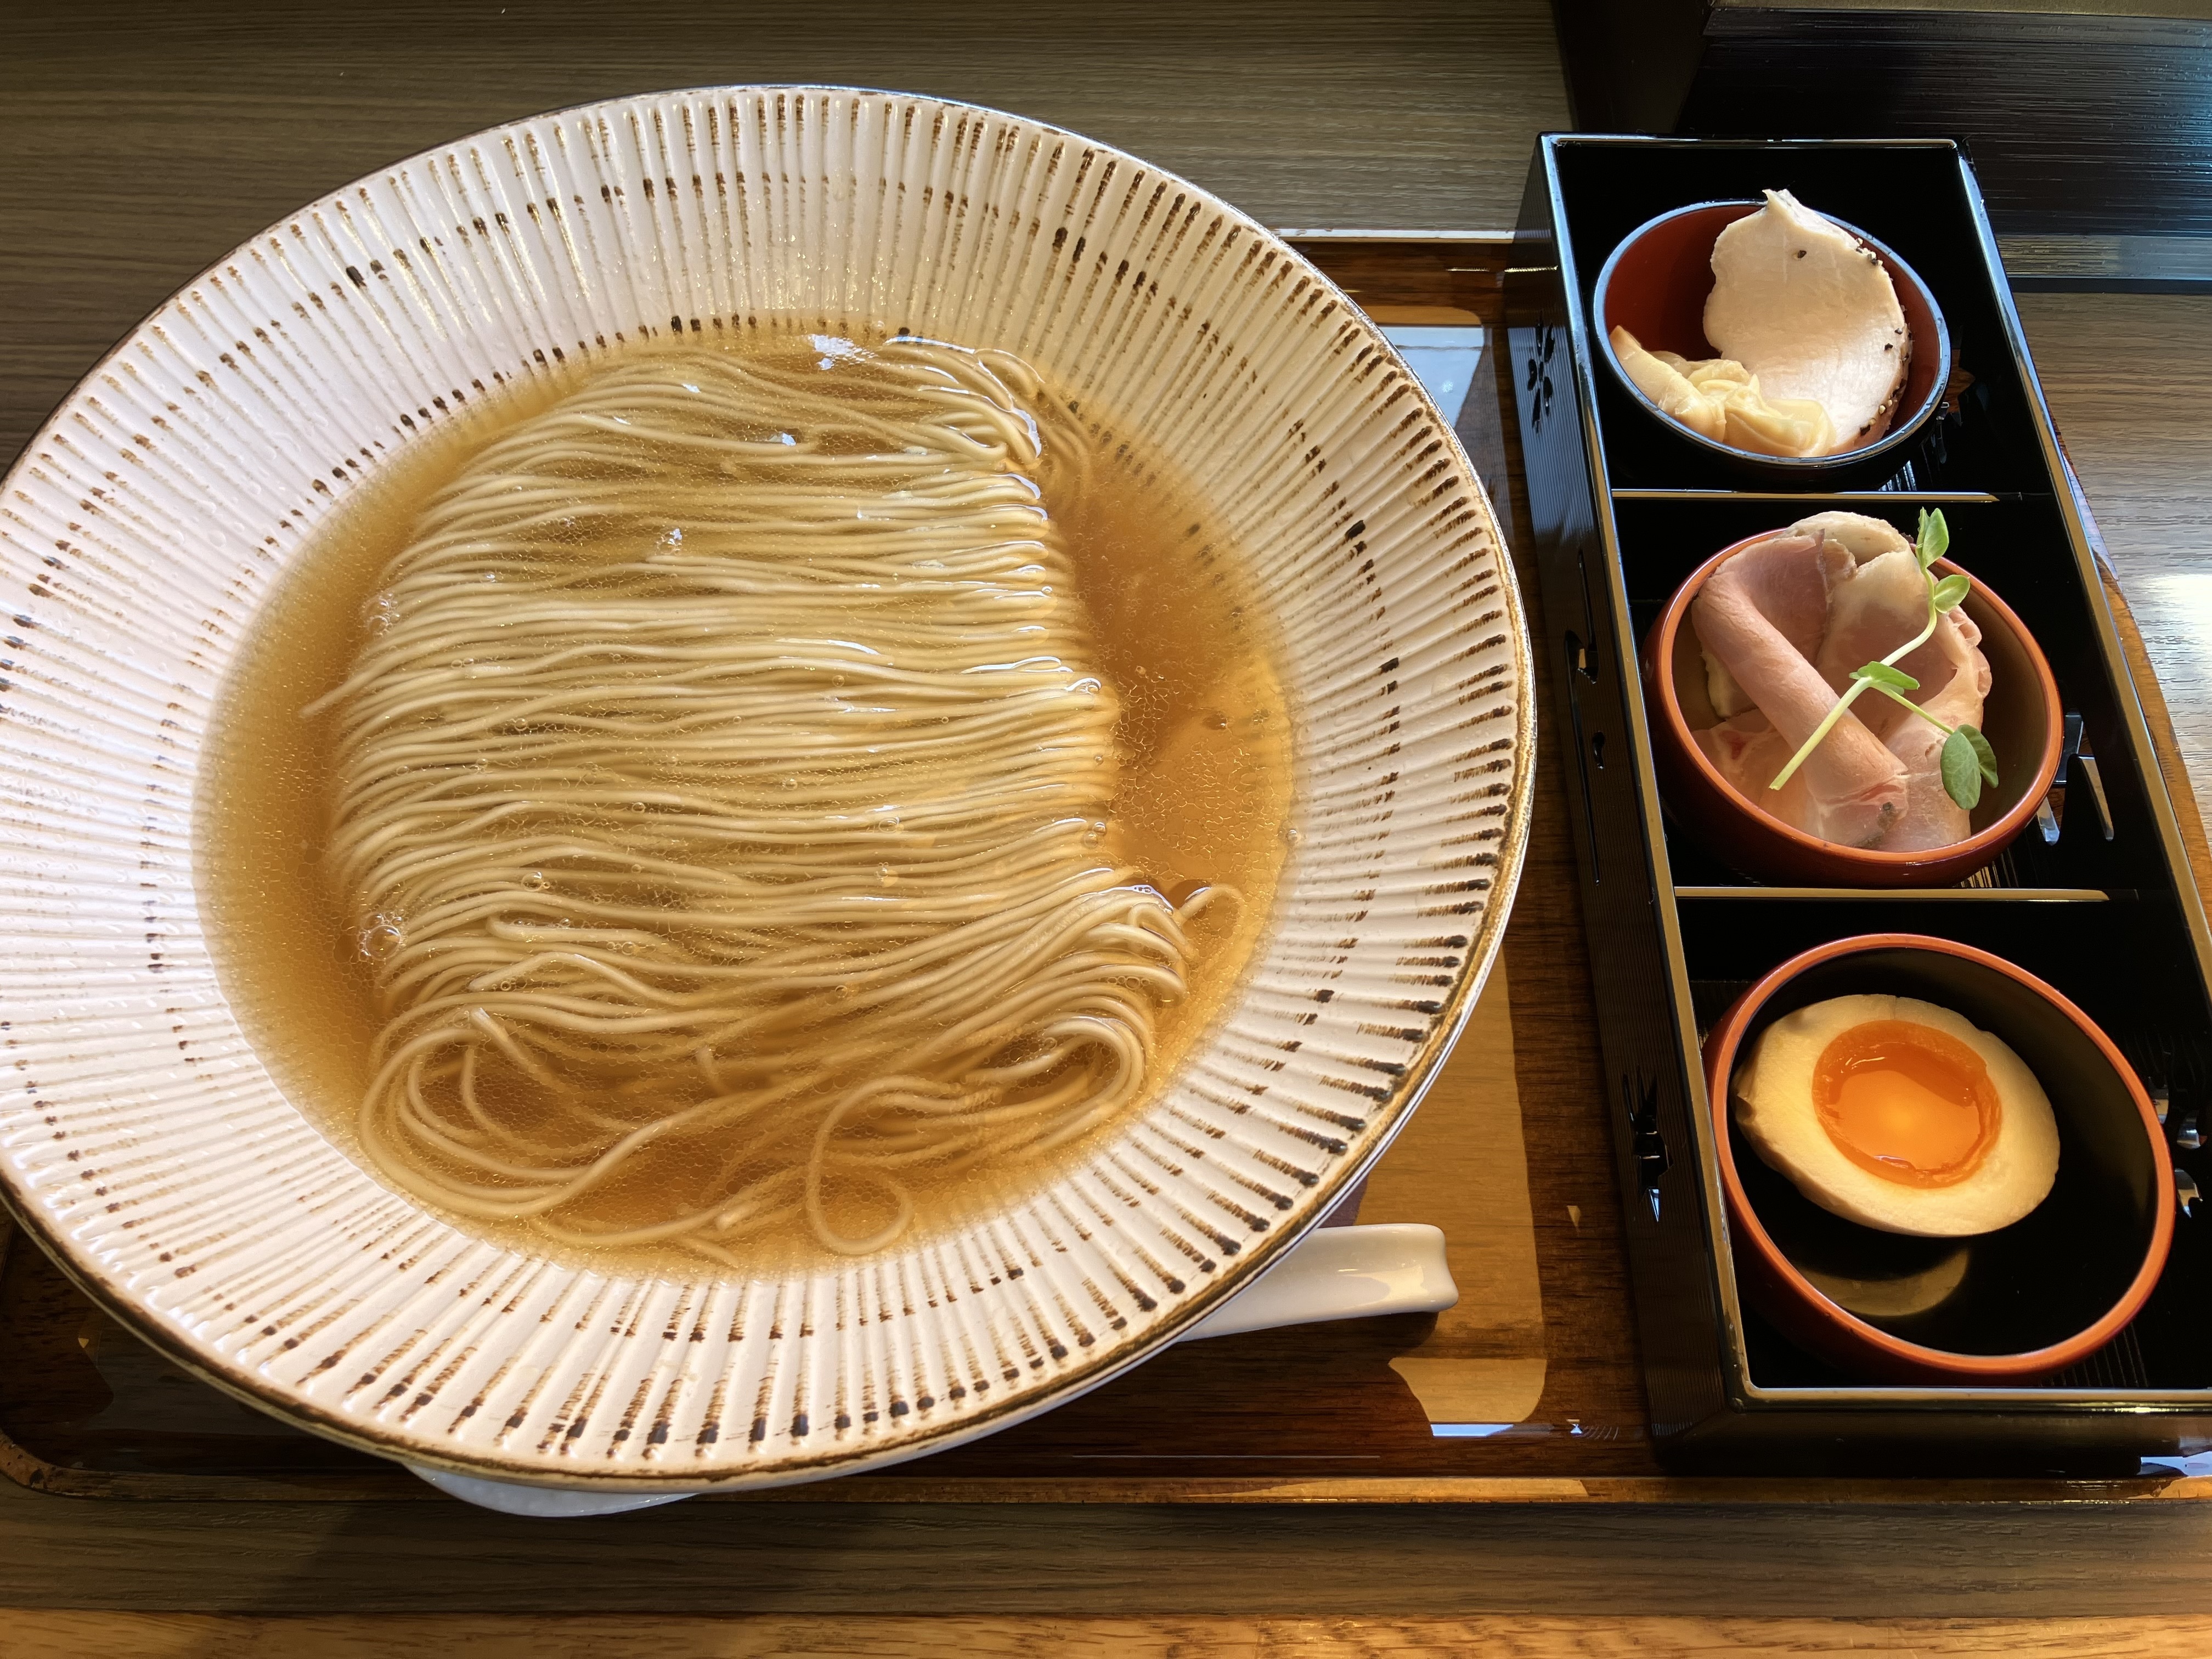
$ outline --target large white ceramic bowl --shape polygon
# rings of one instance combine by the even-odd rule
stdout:
[[[73,392],[5,482],[0,690],[0,1165],[9,1205],[70,1273],[131,1328],[209,1380],[308,1428],[421,1465],[514,1481],[660,1491],[775,1484],[877,1465],[998,1429],[1107,1379],[1188,1328],[1316,1221],[1399,1127],[1463,1018],[1497,947],[1526,836],[1532,720],[1524,623],[1494,516],[1461,449],[1410,373],[1347,299],[1267,231],[1197,188],[1118,151],[1029,120],[920,97],[824,88],[738,87],[636,97],[528,119],[410,159],[315,203],[241,246],[160,308]],[[709,334],[768,313],[873,323],[1019,352],[1178,458],[1243,547],[1277,615],[1296,732],[1296,830],[1275,915],[1233,1009],[1143,1111],[1064,1179],[981,1225],[805,1277],[614,1278],[514,1253],[453,1227],[352,1164],[280,1089],[240,1034],[204,937],[190,838],[211,708],[258,608],[333,507],[430,434],[473,422],[501,388],[676,332]]]

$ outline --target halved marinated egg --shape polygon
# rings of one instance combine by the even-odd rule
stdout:
[[[1949,1010],[1911,998],[1860,994],[1814,1004],[1775,1019],[1757,1038],[1732,1079],[1735,1123],[1767,1163],[1789,1177],[1809,1200],[1848,1219],[1882,1231],[1924,1237],[1959,1237],[1996,1231],[2029,1214],[2050,1192],[2058,1164],[2058,1136],[2049,1100],[2033,1073],[2008,1045]]]

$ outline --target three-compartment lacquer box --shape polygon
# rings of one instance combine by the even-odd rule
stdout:
[[[2212,1221],[2194,1196],[2212,1175],[2200,1145],[2212,1074],[2212,938],[2100,575],[1966,156],[1948,141],[1717,141],[1559,135],[1539,144],[1507,291],[1507,313],[1540,592],[1537,650],[1553,697],[1553,742],[1564,757],[1596,1000],[1653,1436],[1669,1462],[1825,1467],[2065,1466],[2197,1448],[2212,1428]],[[2055,986],[2112,1036],[2155,1105],[2177,1190],[2171,1254],[2149,1300],[2110,1344],[2080,1364],[2031,1384],[1886,1382],[1815,1359],[1747,1304],[1745,1239],[1731,1237],[1700,1041],[1742,988],[1810,946],[1880,933],[1931,936],[1980,948]],[[1886,519],[1910,538],[1922,508],[1944,513],[1956,563],[2002,591],[2048,656],[2067,716],[2058,780],[2001,858],[1963,886],[1890,889],[1770,885],[1742,877],[1669,806],[1656,763],[1638,646],[1680,584],[1723,547],[1825,510]],[[1947,322],[1954,368],[1942,412],[1876,466],[1835,482],[1748,477],[1653,417],[1606,363],[1593,299],[1601,266],[1637,227],[1676,208],[1783,190],[1894,250],[1929,286]]]

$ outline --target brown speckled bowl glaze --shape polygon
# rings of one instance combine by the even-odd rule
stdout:
[[[1403,1122],[1464,1020],[1498,946],[1526,842],[1533,731],[1525,624],[1497,520],[1447,421],[1360,310],[1279,240],[1204,191],[1122,152],[1030,120],[926,97],[823,88],[733,87],[632,96],[527,119],[401,161],[286,216],[187,284],[84,380],[8,476],[0,545],[15,618],[0,734],[0,976],[12,1086],[0,1097],[0,1189],[29,1230],[106,1309],[201,1376],[307,1428],[420,1466],[501,1480],[640,1493],[769,1486],[883,1465],[1012,1425],[1142,1361],[1235,1294],[1326,1213]],[[1111,416],[1176,459],[1268,597],[1293,731],[1294,794],[1277,904],[1231,1006],[1148,1098],[1049,1184],[963,1227],[820,1269],[659,1276],[588,1269],[502,1248],[379,1183],[325,1136],[255,1053],[223,994],[194,887],[194,807],[219,689],[257,615],[334,508],[428,441],[495,429],[502,386],[555,384],[639,341],[722,337],[768,321],[913,331],[1025,356],[1095,420]]]

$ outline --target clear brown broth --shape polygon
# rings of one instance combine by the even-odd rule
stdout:
[[[349,1149],[380,1014],[358,938],[322,867],[329,832],[331,717],[301,714],[349,672],[384,569],[410,538],[422,507],[491,438],[574,387],[574,374],[556,384],[513,391],[387,467],[331,514],[255,621],[219,698],[202,777],[195,842],[201,891],[220,981],[252,1045],[284,1091]],[[1102,850],[1171,896],[1206,883],[1236,886],[1246,902],[1215,908],[1195,923],[1187,999],[1162,1012],[1148,1100],[1231,998],[1264,927],[1280,870],[1292,787],[1291,738],[1265,611],[1239,551],[1212,528],[1171,465],[1115,434],[1111,454],[1095,443],[1090,488],[1062,500],[1047,478],[1048,503],[1075,570],[1099,671],[1118,694],[1121,778]],[[1088,1153],[1079,1143],[1050,1162],[918,1185],[915,1238],[1033,1189]],[[617,1270],[702,1272],[699,1257],[658,1245],[580,1250],[552,1244],[524,1224],[453,1218],[460,1228],[523,1249]],[[564,1224],[608,1230],[650,1218],[670,1169],[646,1167],[562,1212]],[[811,1238],[748,1243],[741,1251],[766,1271],[814,1258]],[[1079,430],[1115,431],[1092,416],[1082,427],[1053,398],[1043,414]]]

